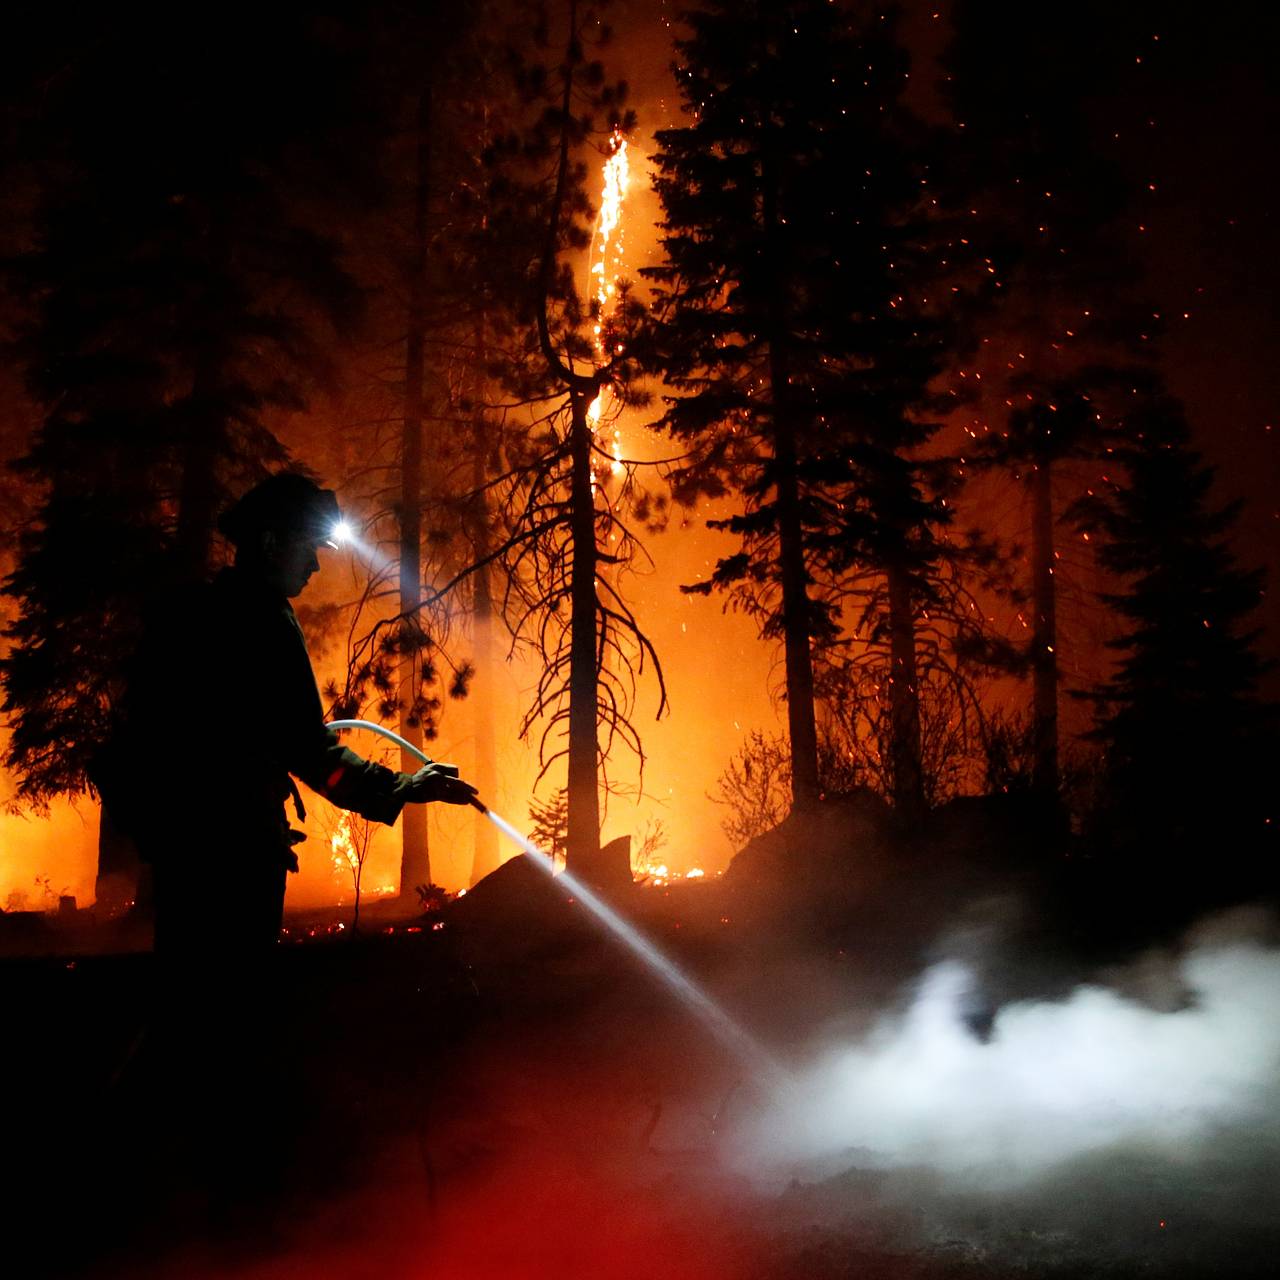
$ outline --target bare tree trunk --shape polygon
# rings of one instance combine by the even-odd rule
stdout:
[[[770,261],[774,329],[769,341],[770,377],[773,411],[774,449],[785,674],[794,808],[802,809],[814,806],[820,795],[810,627],[811,623],[797,468],[796,425],[790,403],[790,366],[784,334],[787,308],[777,195],[777,177],[771,142],[772,130],[766,122],[761,164],[762,220]]]
[[[775,425],[775,450],[777,469],[777,519],[782,597],[782,615],[789,738],[791,747],[793,803],[798,809],[814,805],[820,795],[810,630],[810,609],[800,513],[794,435],[782,412]],[[775,380],[775,405],[778,397],[778,385]]]
[[[95,898],[98,908],[105,911],[123,910],[132,904],[144,908],[151,907],[147,897],[146,872],[150,869],[142,862],[133,840],[119,832],[111,821],[105,806],[99,806],[100,822],[97,851],[98,861],[95,883]]]
[[[570,700],[569,715],[567,870],[574,871],[590,865],[599,853],[600,815],[597,773],[598,742],[597,725],[597,686],[598,682],[596,573],[598,553],[595,524],[595,506],[591,475],[591,434],[587,416],[590,399],[589,389],[579,386],[571,389],[571,574]]]
[[[1056,585],[1054,577],[1055,550],[1051,460],[1044,456],[1034,467],[1029,480],[1031,496],[1031,554],[1032,598],[1034,617],[1032,643],[1034,758],[1033,763],[1033,785],[1038,794],[1048,799],[1056,798],[1059,790],[1058,693],[1058,672],[1056,622]]]
[[[498,804],[495,728],[494,678],[495,665],[494,611],[490,565],[484,562],[474,575],[473,639],[477,672],[473,692],[475,759],[472,781],[484,801]],[[477,319],[475,360],[477,369],[472,448],[473,467],[472,552],[473,561],[485,562],[491,550],[490,511],[483,487],[487,478],[485,462],[488,455],[484,414],[485,323],[483,313]],[[470,882],[472,886],[499,866],[498,830],[489,822],[476,822]]]
[[[474,638],[477,675],[474,686],[475,757],[473,782],[485,803],[498,803],[497,787],[498,779],[495,731],[495,701],[493,696],[495,663],[494,626],[491,575],[490,567],[484,566],[475,574]],[[474,884],[499,867],[500,855],[497,829],[490,823],[477,821],[470,884]]]
[[[599,375],[579,375],[556,352],[550,333],[548,309],[554,275],[561,219],[569,183],[569,140],[573,95],[575,54],[580,52],[576,0],[568,0],[568,44],[562,71],[561,125],[557,174],[541,261],[537,320],[540,346],[550,372],[568,390],[570,407],[571,494],[570,499],[570,648],[566,868],[588,872],[599,852],[600,814],[598,787],[598,601],[595,582],[598,558],[591,470],[591,432],[586,413],[601,384]]]
[[[1030,653],[1032,673],[1032,787],[1044,799],[1056,800],[1059,790],[1058,670],[1056,624],[1055,540],[1052,485],[1055,441],[1046,434],[1033,436],[1028,483],[1030,499],[1030,566],[1033,620]],[[1043,308],[1026,340],[1028,367],[1050,384],[1058,363],[1043,317],[1054,314],[1055,297],[1051,291],[1042,300]]]
[[[423,396],[430,147],[431,101],[429,88],[421,89],[417,117],[416,173],[412,232],[401,470],[399,573],[399,608],[405,619],[401,632],[403,647],[400,660],[399,698],[401,705],[399,732],[404,739],[421,750],[423,739],[421,724],[412,713],[420,669],[421,535]],[[400,898],[411,902],[417,886],[431,882],[426,806],[409,804],[401,815],[402,844]],[[407,750],[401,750],[401,769],[406,772],[417,772],[421,762]]]
[[[924,804],[921,733],[918,678],[915,648],[915,621],[908,575],[903,567],[890,561],[887,567],[890,625],[890,748],[893,777],[893,795],[895,807],[904,815],[910,817],[922,811]]]

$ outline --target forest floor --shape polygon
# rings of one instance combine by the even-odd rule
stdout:
[[[287,1067],[273,1125],[244,1163],[271,1163],[250,1204],[216,1204],[197,1145],[174,1142],[208,1102],[197,1090],[151,1116],[144,1072],[151,957],[144,953],[0,959],[8,1035],[0,1070],[14,1217],[0,1236],[0,1266],[9,1276],[180,1277],[504,1280],[793,1280],[1139,1276],[1176,1278],[1272,1275],[1280,1248],[1271,1150],[1261,1150],[1245,1173],[1128,1148],[1099,1149],[1015,1186],[994,1190],[854,1150],[821,1168],[754,1169],[727,1145],[733,1129],[763,1103],[757,1083],[672,993],[584,920],[557,909],[548,929],[490,911],[353,937],[300,921],[308,942],[279,949],[277,1037]],[[910,973],[909,956],[878,972],[872,954],[818,942],[781,949],[735,923],[715,884],[691,894],[648,890],[632,904],[648,932],[783,1059],[818,1025],[838,1018],[851,1036],[862,1033]]]

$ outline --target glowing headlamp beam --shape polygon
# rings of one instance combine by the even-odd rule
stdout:
[[[333,549],[339,549],[344,545],[354,541],[354,531],[347,520],[339,520],[331,526],[325,539],[326,544]]]
[[[349,520],[341,519],[328,527],[319,544],[335,550],[354,552],[375,574],[383,574],[392,570],[396,563],[395,559],[371,544],[365,541],[357,527]]]

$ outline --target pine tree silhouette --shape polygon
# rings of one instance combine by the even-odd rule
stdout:
[[[1260,700],[1259,683],[1264,670],[1248,620],[1260,600],[1262,573],[1238,568],[1228,542],[1239,506],[1215,504],[1212,493],[1214,473],[1193,447],[1181,404],[1155,386],[1127,416],[1113,456],[1124,467],[1124,478],[1079,503],[1075,516],[1103,537],[1098,555],[1127,586],[1104,597],[1125,622],[1125,630],[1111,645],[1119,657],[1112,676],[1092,691],[1098,718],[1094,736],[1105,749],[1105,791],[1101,818],[1117,826],[1116,840],[1155,844],[1170,840],[1183,849],[1211,837],[1221,865],[1250,849],[1264,833],[1273,792],[1270,774],[1276,744],[1274,708]]]
[[[687,17],[692,34],[678,45],[677,77],[689,125],[659,133],[658,184],[667,262],[643,273],[655,282],[656,320],[647,357],[674,390],[662,423],[693,455],[674,475],[677,499],[738,495],[746,511],[711,525],[738,535],[740,544],[695,591],[723,590],[783,644],[794,798],[803,807],[819,790],[814,663],[838,641],[844,608],[863,612],[858,631],[892,638],[883,683],[892,690],[896,796],[904,808],[918,808],[922,796],[915,624],[931,597],[946,522],[944,463],[923,464],[917,454],[938,428],[930,388],[955,332],[957,297],[968,253],[960,227],[943,216],[930,187],[936,140],[900,101],[908,64],[889,14],[808,1],[789,5],[708,3]],[[851,580],[871,572],[878,584]]]
[[[20,605],[2,675],[13,734],[5,761],[19,776],[18,798],[36,804],[85,787],[85,765],[106,729],[123,661],[135,644],[144,597],[177,578],[202,575],[213,556],[213,520],[226,499],[288,456],[266,421],[271,412],[297,410],[325,366],[317,336],[348,312],[357,296],[330,243],[311,229],[306,211],[332,178],[336,157],[307,132],[342,108],[342,83],[323,40],[304,27],[265,17],[251,42],[222,13],[135,16],[109,20],[51,88],[34,142],[48,142],[47,163],[40,168],[36,243],[18,266],[18,278],[32,306],[21,348],[31,392],[44,411],[35,441],[18,466],[43,496],[5,589]],[[155,57],[156,48],[186,51],[186,57]],[[206,39],[193,43],[193,22]]]
[[[864,316],[883,312],[889,302],[877,216],[857,218],[849,202],[855,192],[875,209],[882,183],[896,181],[892,151],[852,145],[905,67],[902,53],[875,33],[865,39],[849,29],[833,6],[809,2],[785,6],[717,0],[686,16],[692,35],[678,44],[677,82],[690,124],[658,133],[657,188],[663,207],[665,264],[643,272],[654,281],[659,322],[651,359],[678,395],[669,398],[663,426],[696,449],[696,460],[676,475],[678,497],[741,493],[747,511],[718,525],[740,536],[741,550],[721,560],[699,591],[728,590],[759,619],[763,634],[783,640],[795,802],[810,805],[819,794],[811,642],[834,634],[833,618],[815,591],[809,533],[827,523],[816,459],[821,431],[818,383],[827,383],[826,362],[856,349]],[[852,156],[875,180],[847,169]]]
[[[1093,21],[1138,22],[1137,13],[1090,4],[1094,17],[1067,24],[1042,6],[1023,6],[1014,13],[972,0],[959,0],[952,11],[953,37],[945,55],[948,98],[963,128],[964,154],[973,201],[984,208],[985,250],[1000,284],[998,307],[983,320],[980,352],[967,370],[974,391],[972,460],[979,466],[1000,468],[1026,493],[1028,566],[1024,585],[1030,606],[1024,661],[1032,676],[1033,786],[1045,801],[1056,804],[1059,790],[1059,708],[1064,648],[1073,628],[1058,617],[1066,571],[1063,513],[1092,482],[1105,446],[1100,403],[1124,371],[1144,368],[1153,359],[1157,324],[1137,285],[1135,191],[1091,102],[1100,84],[1120,84],[1135,71],[1124,41],[1095,41]],[[1073,559],[1089,550],[1075,545]]]

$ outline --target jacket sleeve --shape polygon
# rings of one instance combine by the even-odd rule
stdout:
[[[364,759],[340,743],[336,732],[323,725],[320,708],[317,702],[314,734],[309,734],[307,743],[300,742],[296,758],[289,763],[289,771],[312,789],[339,807],[355,812],[368,819],[390,825],[395,822],[408,797],[408,775]]]
[[[364,759],[340,743],[337,733],[324,723],[323,710],[303,635],[290,609],[285,643],[289,669],[283,763],[289,772],[332,803],[369,819],[390,825],[394,823],[407,800],[410,775]]]

